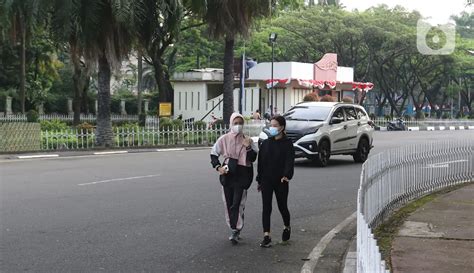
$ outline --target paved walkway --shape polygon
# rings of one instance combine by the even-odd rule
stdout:
[[[474,183],[438,197],[420,208],[406,219],[393,243],[391,256],[393,273],[470,273],[474,272]]]

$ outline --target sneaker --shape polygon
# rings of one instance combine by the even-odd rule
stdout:
[[[238,243],[239,237],[238,232],[237,230],[233,230],[230,237],[229,238],[229,239],[233,245],[236,245]]]
[[[290,239],[291,231],[291,227],[285,227],[282,234],[282,241],[284,242],[289,240]]]
[[[264,236],[264,238],[260,244],[260,247],[266,248],[271,247],[271,240],[270,236]]]
[[[239,241],[242,240],[241,235],[240,237],[240,232],[242,231],[238,230],[237,233],[237,238]]]

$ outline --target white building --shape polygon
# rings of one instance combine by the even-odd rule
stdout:
[[[273,84],[271,72],[271,62],[260,63],[249,70],[249,76],[245,83],[245,88],[242,103],[244,116],[249,116],[258,108],[262,114],[268,111],[271,105],[277,108],[278,113],[284,113],[297,103],[302,102],[305,95],[312,92],[316,92],[321,96],[326,94],[335,97],[339,102],[345,96],[353,96],[355,90],[370,90],[374,85],[370,83],[359,83],[353,81],[354,70],[350,67],[343,67],[337,66],[337,54],[328,53],[316,64],[293,62],[275,62],[273,66]],[[198,121],[205,117],[204,121],[209,121],[211,112],[218,118],[222,118],[222,99],[223,69],[200,69],[182,73],[175,73],[172,81],[174,86],[174,117],[181,115],[186,119],[193,118]],[[239,106],[239,83],[237,78],[234,84],[234,110],[238,112]]]
[[[223,97],[222,87],[223,83],[223,69],[207,69],[198,69],[180,73],[175,73],[172,82],[174,86],[174,117],[182,115],[184,119],[194,118],[196,120],[200,120],[204,117],[204,121],[209,121],[212,114],[221,119],[223,115],[222,109],[223,105],[222,101]],[[259,103],[259,97],[260,91],[258,87],[258,82],[249,80],[245,84],[246,87],[244,93],[242,106],[244,116],[250,116],[254,111],[258,109]],[[239,108],[239,83],[237,79],[234,83],[234,109],[236,112]]]

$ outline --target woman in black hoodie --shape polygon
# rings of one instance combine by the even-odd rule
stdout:
[[[294,149],[292,141],[288,139],[285,132],[286,122],[285,118],[281,116],[275,116],[271,121],[271,127],[269,128],[270,138],[264,141],[261,145],[258,157],[258,167],[257,180],[259,189],[262,194],[263,209],[262,216],[264,238],[260,245],[262,247],[271,247],[270,224],[272,205],[272,201],[273,193],[275,193],[279,210],[283,218],[284,226],[282,237],[282,241],[288,241],[291,235],[290,218],[287,202],[289,190],[289,181],[292,179],[294,171]]]

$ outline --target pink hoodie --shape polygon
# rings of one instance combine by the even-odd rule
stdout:
[[[223,156],[225,159],[229,158],[233,158],[238,159],[238,165],[245,166],[250,166],[250,162],[247,162],[246,156],[247,154],[246,148],[243,144],[244,137],[243,133],[236,134],[231,131],[224,135],[217,141],[216,145],[218,146],[219,154]],[[246,121],[241,114],[237,113],[233,113],[230,118],[230,126],[232,126],[234,119],[239,117]],[[227,163],[227,159],[225,162]]]

